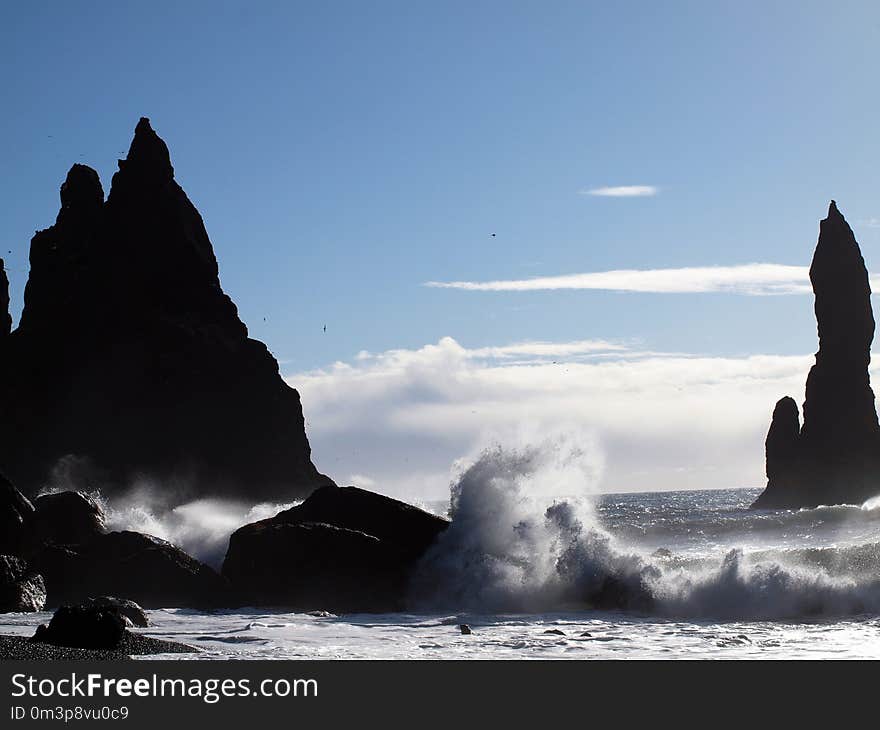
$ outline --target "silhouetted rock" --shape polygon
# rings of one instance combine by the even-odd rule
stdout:
[[[821,222],[819,238],[810,270],[810,277],[815,295],[815,312],[818,324],[819,350],[807,380],[803,427],[798,430],[797,406],[791,398],[784,398],[776,406],[766,444],[768,486],[755,502],[754,507],[813,507],[819,504],[860,503],[880,492],[880,432],[868,371],[875,324],[870,299],[871,293],[867,270],[853,232],[832,200],[827,218]]]
[[[0,555],[0,613],[13,612],[33,612],[43,610],[46,602],[46,594],[45,585],[42,577],[30,569],[25,561],[14,556],[6,555]]]
[[[28,532],[26,526],[34,512],[34,506],[0,473],[0,554],[21,555]]]
[[[9,310],[9,303],[10,303],[8,290],[9,284],[3,259],[0,259],[0,338],[4,338],[11,332],[12,319]]]
[[[131,625],[139,627],[145,627],[149,626],[149,620],[142,607],[133,601],[110,596],[98,596],[100,597],[90,598],[85,600],[83,605],[104,608],[109,608],[120,614],[126,622],[126,625]]]
[[[16,659],[123,659],[130,655],[198,652],[196,648],[175,642],[165,641],[129,631],[126,629],[130,607],[137,604],[107,597],[83,604],[60,606],[55,612],[49,624],[40,625],[33,636],[25,643],[18,641],[19,637],[0,637],[0,657]],[[34,650],[36,647],[69,647],[78,650],[89,650],[88,654],[79,652]],[[101,605],[100,600],[109,601]],[[143,627],[147,623],[136,623]]]
[[[47,544],[34,556],[33,565],[44,577],[48,589],[47,605],[56,606],[65,603],[80,603],[93,596],[117,596],[132,600],[147,608],[180,607],[210,608],[228,602],[228,583],[212,569],[164,540],[137,532],[121,531],[99,535],[80,545]]]
[[[786,396],[778,401],[774,409],[770,428],[765,441],[766,465],[766,472],[768,480],[768,489],[779,495],[789,495],[793,499],[797,499],[797,492],[800,481],[801,463],[800,432],[799,414],[796,402],[790,397]]]
[[[410,576],[417,561],[448,524],[446,520],[390,498],[353,487],[326,487],[318,490],[304,502],[269,519],[244,526],[232,534],[222,573],[230,580],[238,601],[250,605],[278,605],[304,610],[327,609],[338,612],[400,610],[404,607]]]
[[[421,554],[433,543],[436,538],[448,526],[448,521],[404,502],[356,487],[334,487],[319,488],[310,497],[300,504],[282,512],[271,518],[272,522],[289,524],[314,523],[324,523],[368,534],[395,545],[408,554]]]
[[[48,625],[40,625],[31,640],[60,646],[90,649],[115,649],[120,645],[125,635],[125,623],[120,613],[112,608],[74,605],[65,605],[58,608]]]
[[[110,497],[143,475],[166,484],[166,501],[180,502],[202,494],[235,496],[253,501],[282,499],[309,494],[315,487],[333,483],[313,467],[298,393],[281,379],[278,365],[263,343],[250,339],[234,305],[221,288],[216,259],[200,215],[176,182],[167,147],[145,119],[139,121],[126,160],[121,160],[106,202],[97,172],[83,165],[73,165],[61,189],[61,208],[55,224],[32,238],[29,275],[20,325],[0,343],[0,464],[26,495],[57,481],[87,490],[98,487]]]
[[[106,532],[103,511],[93,498],[81,492],[66,491],[39,496],[34,502],[35,510],[29,524],[29,538],[37,543],[52,542],[59,544],[77,544],[86,542],[93,538]]]

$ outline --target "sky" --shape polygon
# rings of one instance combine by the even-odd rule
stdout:
[[[316,464],[336,479],[415,499],[443,495],[456,464],[495,442],[517,446],[563,432],[579,434],[595,453],[595,490],[612,491],[761,485],[764,436],[775,399],[789,393],[800,401],[816,338],[806,268],[831,198],[854,228],[870,270],[880,274],[880,229],[876,73],[880,59],[880,7],[868,2],[511,2],[191,2],[4,3],[0,9],[0,152],[0,250],[10,276],[13,316],[21,310],[30,236],[55,221],[59,187],[71,163],[95,166],[106,188],[140,116],[147,116],[170,148],[177,179],[203,215],[219,262],[222,282],[254,337],[268,343],[289,383],[300,389]]]

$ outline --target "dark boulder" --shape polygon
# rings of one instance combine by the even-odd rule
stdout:
[[[0,554],[18,555],[22,553],[28,532],[26,526],[34,512],[34,508],[30,501],[21,494],[10,481],[0,474]]]
[[[48,589],[47,605],[54,606],[64,603],[80,603],[94,596],[122,596],[148,608],[181,607],[211,608],[228,602],[228,584],[215,571],[164,540],[136,532],[122,531],[99,535],[80,545],[66,545],[46,544],[34,559],[34,565],[45,578]]]
[[[285,606],[303,610],[329,609],[335,612],[402,610],[409,564],[404,553],[392,544],[365,533],[326,524],[309,522],[296,524],[272,523],[259,525],[233,536],[234,544],[224,565],[223,574],[231,580],[238,596],[249,605]]]
[[[90,649],[113,649],[119,646],[125,635],[125,623],[120,613],[112,608],[95,606],[63,605],[57,609],[49,624],[39,626],[32,640],[60,646]]]
[[[276,605],[305,610],[322,609],[340,612],[401,610],[405,607],[407,591],[413,569],[425,551],[448,525],[447,521],[399,501],[353,487],[319,489],[302,504],[268,519],[242,527],[232,535],[222,572],[230,581],[238,601],[250,605]]]
[[[55,224],[32,237],[29,274],[20,325],[7,336],[0,321],[0,462],[25,494],[35,495],[59,465],[78,464],[73,473],[86,475],[75,488],[99,489],[110,499],[139,476],[187,487],[163,495],[170,504],[204,495],[237,497],[254,502],[304,497],[316,487],[333,483],[312,465],[299,394],[281,379],[277,362],[263,343],[250,338],[235,306],[221,288],[216,258],[201,217],[175,179],[167,147],[144,118],[138,123],[126,160],[120,160],[107,201],[95,170],[74,164],[61,188],[61,208]]]
[[[766,443],[768,486],[752,506],[764,508],[793,508],[812,507],[822,504],[860,503],[880,493],[880,431],[868,371],[875,323],[872,311],[869,278],[859,246],[849,226],[832,200],[827,218],[821,221],[820,233],[810,270],[818,329],[819,349],[807,379],[802,426],[798,429],[797,406],[791,398],[784,398],[777,404]]]
[[[50,542],[58,544],[77,544],[85,542],[106,532],[104,512],[94,499],[85,493],[73,491],[66,491],[39,496],[34,502],[34,513],[31,518],[29,526],[29,538],[37,543]]]
[[[16,557],[8,555],[0,555],[0,613],[15,612],[33,612],[43,610],[46,602],[46,591],[43,577],[31,570],[26,562]]]
[[[175,642],[160,640],[127,630],[126,614],[122,611],[117,599],[110,599],[111,603],[105,606],[89,603],[78,605],[66,605],[59,607],[48,625],[42,623],[30,639],[19,637],[0,637],[0,654],[6,658],[31,660],[60,659],[108,660],[125,659],[133,655],[149,655],[171,653],[197,653],[196,648]]]
[[[98,596],[100,597],[86,599],[83,605],[104,608],[110,608],[120,614],[126,622],[126,625],[130,625],[140,627],[146,627],[151,624],[142,607],[133,601],[109,596]]]
[[[273,522],[290,524],[313,523],[324,523],[368,534],[395,545],[405,553],[423,553],[446,528],[449,521],[401,501],[353,486],[345,487],[325,487],[317,490],[305,501],[271,518]]]

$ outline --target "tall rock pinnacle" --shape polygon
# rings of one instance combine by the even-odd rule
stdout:
[[[4,338],[10,333],[12,321],[9,311],[9,297],[8,288],[9,284],[5,269],[5,265],[2,259],[0,259],[0,338]]]
[[[61,208],[54,226],[37,233],[31,241],[31,268],[20,326],[0,343],[0,468],[27,494],[62,476],[67,486],[102,489],[106,495],[124,490],[143,477],[165,486],[165,501],[172,503],[198,496],[224,496],[253,501],[278,500],[307,495],[317,486],[333,483],[312,466],[299,395],[280,378],[278,365],[263,343],[250,339],[235,306],[221,288],[216,258],[201,217],[175,179],[168,148],[145,117],[139,120],[126,160],[121,160],[106,200],[96,171],[74,164],[61,188]]]
[[[797,422],[797,409],[792,398],[783,399],[777,405],[766,444],[768,486],[755,503],[755,507],[810,507],[818,504],[859,503],[880,492],[880,431],[868,371],[875,323],[872,311],[869,279],[862,255],[851,229],[832,200],[827,217],[820,223],[820,233],[810,270],[818,329],[819,349],[807,380],[802,429],[796,435],[792,428]]]

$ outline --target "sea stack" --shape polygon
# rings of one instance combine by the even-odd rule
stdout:
[[[4,338],[10,333],[12,321],[9,312],[9,295],[8,290],[9,284],[3,259],[0,259],[0,338]]]
[[[126,160],[120,160],[106,202],[97,172],[84,165],[73,165],[60,189],[61,208],[55,224],[32,237],[29,274],[20,325],[7,336],[0,321],[0,466],[25,495],[57,482],[66,488],[100,489],[110,497],[144,478],[162,486],[167,503],[174,503],[200,496],[225,496],[254,502],[304,497],[319,486],[333,483],[312,465],[299,394],[281,379],[277,362],[263,343],[250,338],[235,306],[221,288],[215,255],[200,215],[176,181],[168,149],[145,117],[139,120]]]
[[[875,323],[872,311],[869,278],[859,246],[849,225],[832,200],[827,218],[821,221],[819,238],[810,270],[818,329],[819,349],[807,380],[802,427],[798,428],[798,415],[796,403],[788,396],[777,403],[766,442],[767,487],[752,506],[758,508],[793,508],[814,507],[821,504],[860,503],[880,493],[880,431],[868,370]]]

